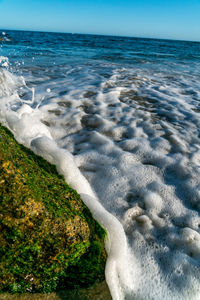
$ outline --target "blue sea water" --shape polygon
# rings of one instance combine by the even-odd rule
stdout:
[[[11,129],[20,142],[39,151],[35,140],[44,136],[53,139],[59,149],[68,151],[72,156],[76,166],[92,188],[101,206],[119,222],[127,243],[127,256],[121,249],[121,236],[113,236],[113,246],[116,257],[111,255],[115,271],[106,273],[106,279],[109,285],[113,299],[200,299],[200,165],[200,43],[194,42],[107,36],[17,31],[2,31],[0,45],[0,120]],[[42,154],[53,162],[57,163],[53,154]],[[58,167],[64,174],[62,167],[62,161]],[[118,235],[112,229],[110,235]],[[49,143],[50,152],[54,151]],[[81,183],[76,186],[78,190]]]

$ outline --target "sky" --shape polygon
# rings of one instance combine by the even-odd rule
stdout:
[[[82,33],[113,35],[140,37],[159,38],[200,41],[200,0],[0,0],[0,29],[11,29],[34,30],[59,32]]]

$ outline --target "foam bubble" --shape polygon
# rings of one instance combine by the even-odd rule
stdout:
[[[152,192],[147,192],[144,197],[144,204],[145,202],[146,209],[153,210],[157,210],[155,211],[160,212],[162,208],[163,204],[162,202],[162,198],[157,194]]]

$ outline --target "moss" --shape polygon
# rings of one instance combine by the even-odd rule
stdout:
[[[0,292],[7,291],[13,293],[36,292],[52,292],[60,289],[84,287],[89,287],[95,283],[104,280],[104,272],[106,256],[103,244],[105,233],[104,229],[93,219],[89,210],[83,203],[76,191],[66,184],[63,177],[57,173],[56,168],[40,157],[16,142],[13,136],[7,129],[0,125],[0,241]]]
[[[91,288],[77,289],[72,289],[74,290],[67,289],[59,291],[52,293],[44,294],[38,293],[32,294],[28,293],[22,294],[12,294],[6,293],[0,294],[0,300],[62,300],[92,300],[96,299],[101,300],[112,300],[111,296],[110,295],[109,290],[105,281],[102,282],[97,284],[94,284]]]

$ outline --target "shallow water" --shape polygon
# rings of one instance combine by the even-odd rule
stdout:
[[[200,89],[199,85],[200,73],[200,43],[86,35],[7,31],[7,40],[1,43],[0,54],[0,99],[0,120],[12,130],[18,140],[57,165],[59,171],[64,174],[66,179],[80,194],[95,216],[109,232],[109,240],[106,245],[109,256],[106,269],[106,279],[114,299],[200,299],[200,219],[199,215],[200,203]]]

